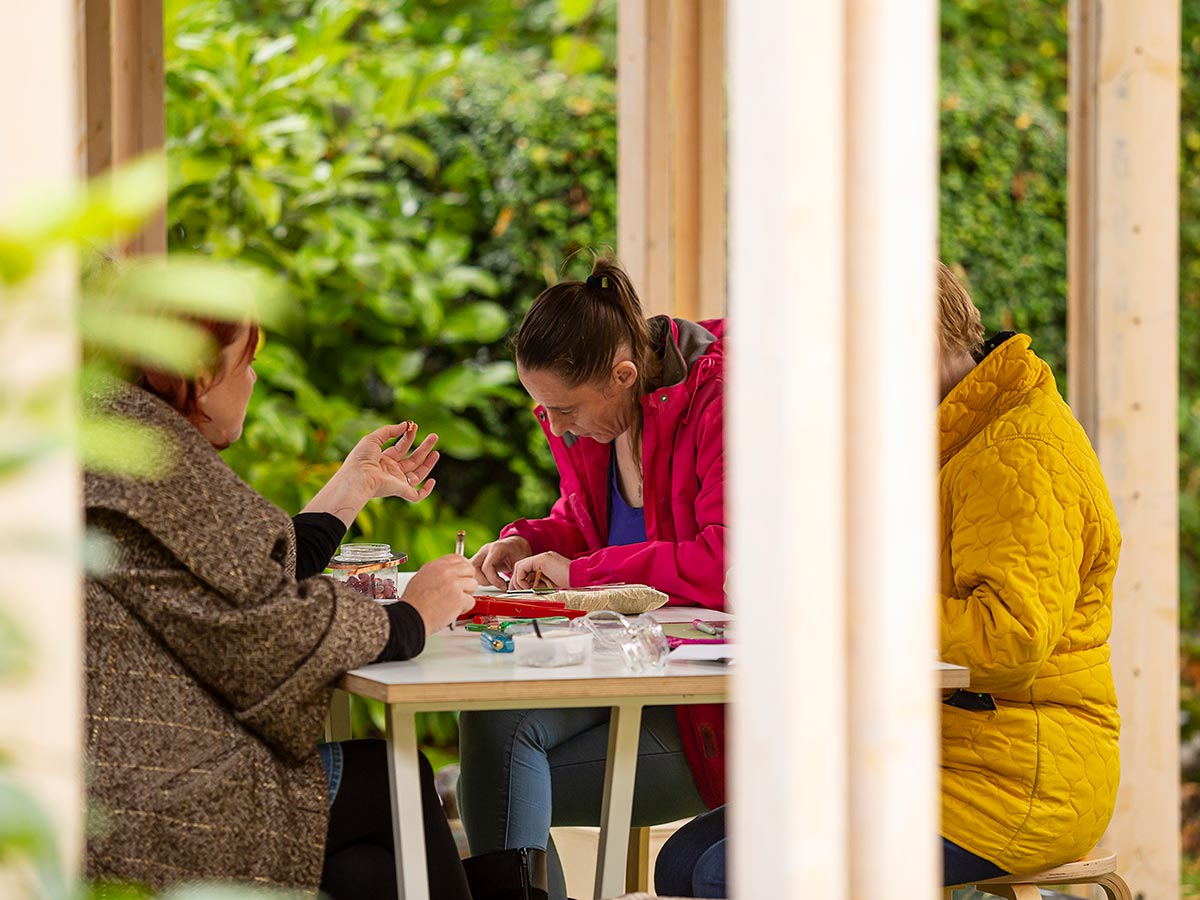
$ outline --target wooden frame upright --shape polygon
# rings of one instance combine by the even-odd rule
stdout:
[[[1104,843],[1119,854],[1120,870],[1136,897],[1178,897],[1180,878],[1179,790],[1178,549],[1178,307],[1180,0],[1072,0],[1070,7],[1070,72],[1068,398],[1097,450],[1122,529],[1123,543],[1114,592],[1112,659],[1122,723],[1120,784],[1115,817]]]
[[[618,0],[618,253],[638,286],[648,311],[696,319],[724,316],[726,300],[726,195],[725,0]]]

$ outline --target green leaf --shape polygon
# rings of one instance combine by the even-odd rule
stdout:
[[[470,291],[490,297],[496,296],[500,291],[500,285],[496,277],[485,269],[472,266],[457,266],[447,271],[445,277],[446,293],[456,297]]]
[[[41,252],[44,248],[39,246],[37,241],[19,238],[0,232],[0,282],[12,285],[24,280],[34,271]]]
[[[375,365],[380,378],[387,384],[393,387],[409,383],[423,371],[426,359],[426,351],[422,349],[409,349],[389,348],[375,355]]]
[[[268,42],[257,49],[252,58],[252,64],[261,65],[280,55],[291,51],[296,45],[296,36],[292,34],[287,34]]]
[[[41,459],[61,446],[61,442],[53,438],[47,437],[40,440],[36,440],[24,446],[6,448],[0,458],[0,481],[22,473],[28,466]]]
[[[308,129],[311,123],[307,115],[296,113],[292,113],[267,122],[257,127],[254,131],[260,138],[299,133]]]
[[[600,71],[604,64],[604,53],[593,41],[571,35],[560,35],[552,41],[552,56],[557,66],[569,75],[580,75]]]
[[[186,376],[194,375],[201,364],[212,362],[215,355],[214,342],[202,328],[180,319],[119,308],[104,308],[97,304],[84,306],[80,315],[80,331],[85,343],[124,364],[140,366]]]
[[[409,134],[399,133],[391,136],[391,145],[393,153],[399,158],[415,169],[424,177],[431,178],[437,173],[439,162],[435,151],[425,142]]]
[[[254,266],[229,262],[221,262],[180,253],[165,259],[142,260],[130,265],[113,289],[119,292],[121,303],[131,308],[156,312],[169,311],[228,321],[258,321],[270,326],[282,326],[288,315],[283,286],[279,279]]]
[[[443,453],[461,460],[473,460],[479,458],[483,450],[483,437],[477,426],[468,420],[458,416],[443,416],[427,415],[422,417],[416,417],[423,430],[427,433],[433,432],[439,435],[439,448]]]
[[[65,900],[69,895],[65,873],[60,860],[52,824],[30,794],[8,778],[0,778],[0,845],[7,859],[17,858],[29,861],[40,890],[37,896],[51,900]]]
[[[596,0],[558,0],[558,15],[561,22],[565,27],[572,27],[587,19],[592,13],[595,7]]]
[[[510,327],[510,319],[506,310],[496,302],[482,301],[459,308],[449,315],[443,323],[439,339],[448,343],[472,342],[485,344],[494,342],[504,335]]]
[[[266,227],[271,228],[278,224],[282,214],[282,191],[278,185],[247,169],[239,169],[237,173],[238,184],[251,201],[253,207]]]
[[[173,155],[169,158],[172,165],[169,180],[171,192],[173,192],[196,183],[208,184],[229,171],[231,167],[229,159],[211,155],[199,156],[186,155],[182,156]]]
[[[109,240],[115,231],[118,235],[131,233],[141,226],[149,216],[161,206],[166,196],[167,176],[165,158],[160,154],[153,154],[144,157],[92,182],[86,195],[81,214],[67,229],[68,235],[76,240]]]
[[[111,416],[94,414],[85,412],[81,424],[81,445],[83,466],[86,471],[117,474],[143,479],[157,479],[169,474],[179,454],[175,444],[165,433],[140,423]]]
[[[7,681],[26,674],[30,671],[34,658],[34,647],[22,629],[20,625],[6,609],[0,607],[0,681]]]

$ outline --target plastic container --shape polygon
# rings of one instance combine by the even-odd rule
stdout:
[[[536,667],[557,667],[579,665],[590,661],[592,650],[592,637],[590,633],[562,630],[544,633],[541,637],[536,634],[519,634],[514,637],[514,658],[517,665]]]
[[[403,553],[393,553],[389,544],[367,543],[350,543],[342,545],[328,567],[335,579],[367,596],[382,602],[390,602],[399,599],[399,566],[407,562],[407,555]]]
[[[668,641],[661,627],[652,617],[644,615],[630,618],[611,610],[599,610],[588,613],[585,617],[573,620],[570,626],[571,630],[594,637],[597,652],[616,652],[620,654],[627,669],[635,673],[653,674],[664,669],[670,650]]]

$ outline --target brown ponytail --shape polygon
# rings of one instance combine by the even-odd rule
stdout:
[[[627,346],[638,371],[635,398],[648,392],[660,374],[661,363],[651,343],[650,331],[638,296],[628,275],[614,258],[598,258],[587,281],[563,281],[544,290],[535,300],[521,323],[514,341],[515,357],[524,369],[550,371],[572,386],[606,379],[620,350]],[[636,447],[640,426],[640,415],[634,434]]]
[[[660,366],[651,346],[649,329],[640,301],[628,275],[613,258],[599,258],[594,264],[591,276],[585,281],[563,281],[544,290],[534,301],[519,327],[514,343],[516,359],[524,369],[551,371],[571,386],[606,379],[621,348],[627,346],[638,369],[637,396],[647,392]]]

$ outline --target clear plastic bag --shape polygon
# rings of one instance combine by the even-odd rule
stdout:
[[[592,633],[595,650],[602,652],[615,652],[620,654],[627,669],[636,673],[649,673],[660,672],[664,668],[670,647],[660,625],[649,616],[639,616],[632,619],[611,610],[598,610],[573,620],[569,628]]]

